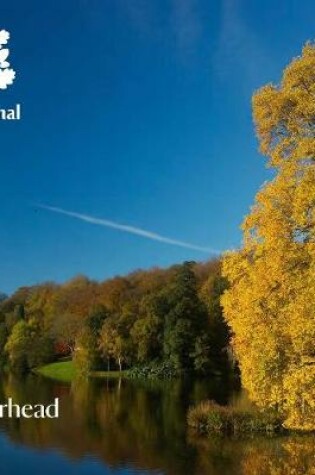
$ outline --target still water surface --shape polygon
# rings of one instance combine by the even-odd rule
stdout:
[[[19,404],[50,404],[56,396],[60,398],[60,416],[58,420],[13,419],[0,421],[0,475],[34,475],[38,474],[55,475],[62,473],[69,475],[231,475],[315,475],[315,436],[297,436],[270,438],[260,437],[242,439],[220,438],[205,439],[197,437],[188,430],[186,424],[186,412],[190,404],[209,398],[225,403],[242,405],[246,403],[244,395],[236,392],[219,382],[198,381],[149,382],[108,380],[104,381],[82,381],[68,385],[54,382],[41,377],[32,375],[24,379],[18,379],[12,376],[2,379],[0,387],[0,401],[4,401],[11,397]]]

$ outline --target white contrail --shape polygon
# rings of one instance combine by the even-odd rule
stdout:
[[[40,204],[37,205],[37,207],[57,213],[58,213],[81,220],[89,223],[97,225],[111,228],[125,232],[137,235],[153,240],[198,251],[213,254],[220,254],[221,251],[214,249],[196,245],[186,242],[179,240],[166,237],[153,232],[147,231],[143,229],[128,225],[120,224],[106,219],[102,219],[87,215],[75,212],[70,211],[57,207]]]

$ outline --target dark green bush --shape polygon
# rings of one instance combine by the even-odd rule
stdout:
[[[128,371],[128,377],[132,378],[155,379],[169,379],[175,377],[179,375],[178,371],[176,371],[173,365],[169,362],[156,362],[148,365],[142,366],[134,367]]]

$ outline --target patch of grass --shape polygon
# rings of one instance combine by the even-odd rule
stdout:
[[[62,382],[70,383],[77,377],[81,374],[76,370],[74,362],[70,360],[65,361],[63,360],[40,367],[35,369],[34,372],[43,376]],[[128,371],[93,371],[88,374],[88,377],[97,378],[116,378],[127,377]]]
[[[256,411],[246,411],[231,407],[219,405],[213,401],[205,401],[196,406],[189,409],[187,420],[190,427],[202,434],[221,433],[226,434],[249,433],[259,433],[257,432],[274,433],[282,430],[281,420],[277,417],[273,415]]]
[[[49,378],[63,382],[71,382],[76,376],[76,370],[74,365],[72,361],[62,361],[53,363],[37,368],[34,372]]]

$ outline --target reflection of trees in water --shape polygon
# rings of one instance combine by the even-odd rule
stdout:
[[[13,419],[1,421],[1,427],[13,441],[39,448],[57,448],[69,457],[77,459],[89,454],[113,466],[129,463],[142,468],[162,469],[169,475],[221,475],[226,473],[232,475],[314,475],[315,437],[292,437],[273,439],[259,439],[235,440],[223,438],[219,439],[200,439],[187,432],[185,418],[187,408],[195,400],[207,398],[211,394],[225,401],[228,393],[220,393],[220,387],[210,389],[206,382],[174,381],[170,382],[154,381],[139,382],[111,380],[105,381],[95,381],[79,380],[70,387],[32,376],[22,380],[10,376],[4,380],[0,388],[0,396],[2,400],[12,397],[19,404],[34,403],[50,403],[54,397],[60,397],[61,415],[58,420]]]
[[[244,461],[244,473],[251,473],[255,475],[315,475],[315,437],[305,436],[300,435],[291,437],[283,440],[279,443],[275,444],[267,450],[263,451],[256,447]]]
[[[198,467],[196,473],[200,473],[212,475],[226,474],[237,475],[315,475],[315,436],[294,435],[279,437],[260,437],[245,438],[238,440],[233,438],[217,437],[210,439],[195,438],[193,434],[189,434],[189,442],[196,447],[198,454],[197,459]]]

